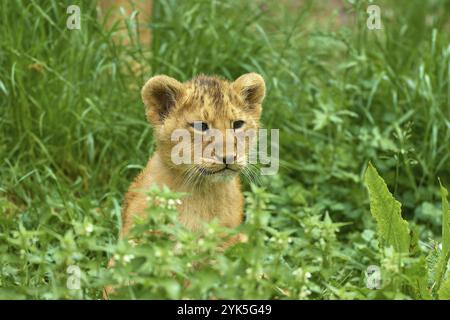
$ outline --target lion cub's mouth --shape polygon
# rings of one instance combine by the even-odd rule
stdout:
[[[200,173],[203,175],[214,175],[222,172],[226,172],[228,171],[232,172],[237,173],[238,171],[229,167],[230,166],[226,166],[221,169],[214,171],[203,168],[200,168]]]

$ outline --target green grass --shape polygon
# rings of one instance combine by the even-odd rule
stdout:
[[[396,270],[393,255],[379,246],[363,180],[369,160],[376,166],[393,194],[403,205],[403,215],[417,231],[421,250],[432,260],[441,237],[441,201],[439,181],[450,187],[450,6],[447,1],[429,0],[378,1],[382,15],[383,31],[369,31],[366,26],[366,1],[348,1],[345,11],[346,22],[323,1],[305,1],[301,6],[294,1],[154,1],[152,21],[126,20],[131,43],[127,47],[112,39],[118,28],[109,29],[97,16],[94,1],[78,1],[82,14],[81,30],[67,30],[65,1],[16,1],[1,1],[0,9],[0,298],[99,298],[104,283],[125,283],[131,273],[136,284],[120,293],[122,298],[290,298],[295,299],[418,298],[399,284],[369,291],[364,285],[364,272],[369,265],[378,265],[392,276],[392,283],[408,275],[401,265]],[[166,232],[185,236],[181,241],[188,249],[178,257],[154,258],[171,251],[170,240],[148,237],[151,244],[136,247],[117,241],[122,195],[154,149],[151,127],[146,123],[139,90],[149,76],[164,73],[184,81],[199,73],[218,74],[231,80],[248,71],[261,72],[268,86],[263,115],[264,128],[280,128],[280,171],[277,176],[263,177],[260,187],[246,185],[247,221],[244,227],[253,236],[251,254],[245,246],[218,256],[214,264],[205,263],[212,254],[213,239],[206,239],[206,249],[195,253],[196,238],[178,227]],[[68,265],[78,265],[82,271],[82,290],[67,290]],[[114,271],[104,269],[110,256],[135,255],[134,263],[119,265]],[[152,47],[139,43],[139,28],[152,28]],[[204,266],[194,271],[186,267],[190,260]],[[172,211],[152,208],[163,216]],[[184,288],[183,281],[190,281],[192,285]],[[150,219],[150,225],[164,222]]]

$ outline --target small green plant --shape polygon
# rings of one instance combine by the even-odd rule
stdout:
[[[115,264],[109,271],[110,276],[117,288],[112,298],[121,298],[218,299],[252,298],[257,299],[292,298],[306,298],[318,289],[311,280],[313,270],[303,269],[296,260],[290,262],[286,260],[293,257],[291,251],[296,238],[291,236],[291,232],[283,232],[270,227],[271,214],[267,207],[270,196],[261,189],[254,188],[249,211],[248,222],[240,228],[232,230],[221,227],[216,222],[206,223],[202,232],[190,232],[177,221],[176,203],[180,201],[180,195],[172,193],[167,188],[159,189],[155,187],[148,192],[149,206],[146,217],[139,220],[126,239],[120,241],[113,253]],[[248,242],[237,244],[224,251],[221,246],[228,237],[236,236],[238,232],[248,235]]]
[[[370,210],[377,223],[382,259],[383,275],[383,287],[398,293],[404,293],[416,299],[428,299],[432,298],[448,299],[448,269],[450,236],[449,238],[450,222],[450,212],[448,208],[447,191],[441,184],[442,210],[442,242],[439,248],[439,253],[435,264],[431,263],[427,264],[424,256],[420,249],[418,237],[414,230],[410,228],[408,222],[401,217],[401,205],[392,195],[372,164],[369,164],[365,176],[365,183],[368,189],[370,201]],[[441,290],[441,283],[445,283]]]

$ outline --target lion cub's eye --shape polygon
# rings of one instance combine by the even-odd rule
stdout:
[[[245,122],[242,120],[236,120],[238,121],[234,121],[233,124],[233,129],[237,129],[241,128],[244,124]]]
[[[209,127],[208,124],[204,122],[197,121],[193,123],[190,123],[190,126],[197,130],[206,131],[210,128]]]

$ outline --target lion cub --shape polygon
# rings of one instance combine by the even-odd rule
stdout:
[[[243,197],[238,173],[248,165],[248,152],[239,155],[235,143],[232,151],[225,147],[227,129],[234,131],[257,130],[262,108],[261,104],[265,95],[265,82],[259,74],[250,73],[241,76],[232,83],[217,77],[199,76],[185,83],[164,75],[155,76],[148,80],[141,92],[148,120],[153,126],[157,148],[144,169],[131,185],[125,196],[122,215],[123,221],[122,237],[126,236],[132,225],[134,216],[143,214],[146,207],[146,195],[142,191],[148,189],[152,184],[165,185],[174,191],[187,193],[178,206],[180,222],[190,230],[200,230],[202,223],[217,218],[222,226],[232,228],[240,225],[243,220]],[[223,133],[223,147],[215,148],[210,157],[202,155],[198,162],[176,164],[173,160],[173,150],[178,141],[173,141],[172,134],[176,129],[183,129],[192,135],[192,145],[200,144],[202,148],[213,141],[207,138],[209,131],[215,130]],[[204,139],[193,139],[197,135]]]

